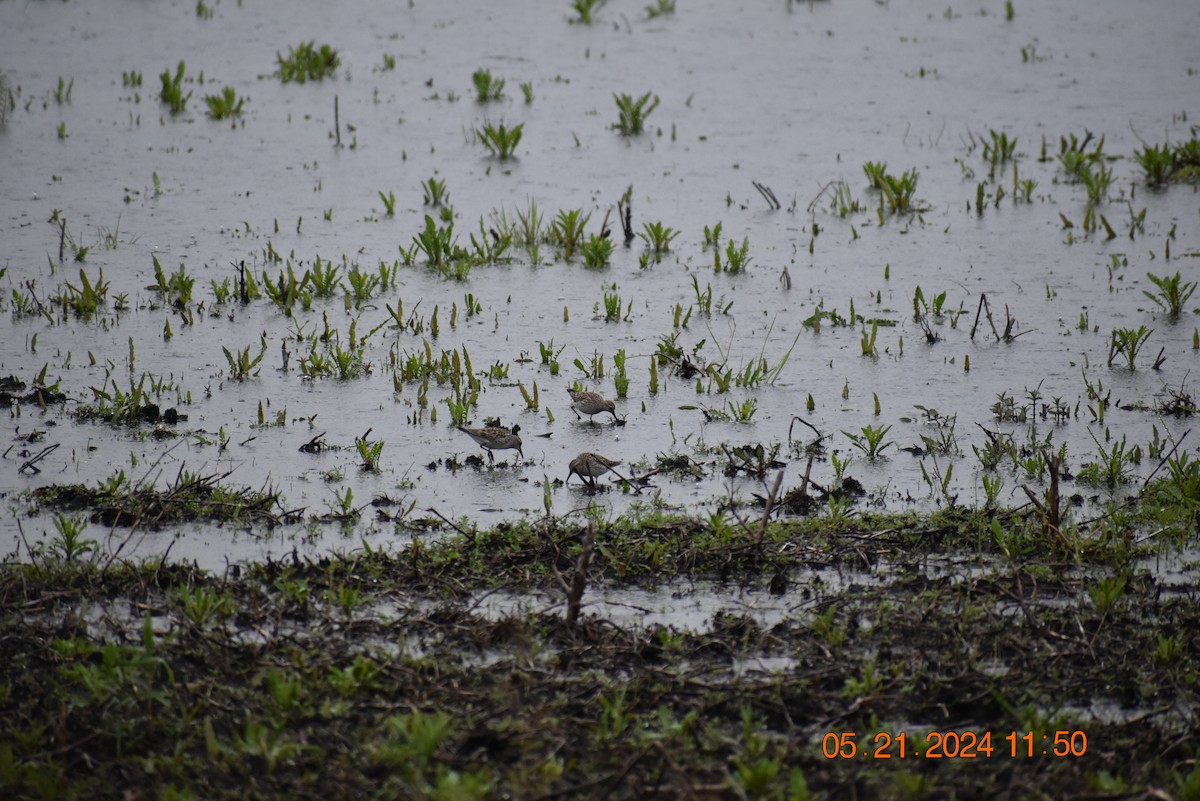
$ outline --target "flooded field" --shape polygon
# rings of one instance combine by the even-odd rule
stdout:
[[[8,414],[0,477],[4,598],[26,610],[4,624],[29,653],[64,614],[86,638],[194,635],[182,597],[210,584],[250,607],[220,631],[234,663],[251,653],[265,622],[314,615],[345,638],[343,655],[440,661],[477,634],[484,657],[453,667],[476,680],[508,666],[538,672],[595,642],[612,677],[637,674],[630,654],[666,648],[675,677],[706,670],[730,685],[803,675],[802,692],[826,693],[818,719],[751,711],[787,740],[787,754],[748,749],[680,795],[803,798],[788,767],[820,786],[876,797],[946,797],[919,780],[866,778],[820,756],[821,722],[866,716],[881,686],[902,690],[872,722],[987,722],[1097,720],[1128,739],[1142,716],[1157,716],[1164,744],[1197,721],[1194,671],[1184,668],[1200,643],[1170,622],[1196,599],[1197,446],[1193,371],[1200,365],[1200,179],[1198,6],[1189,0],[1130,3],[698,2],[442,3],[0,2],[0,405]],[[996,625],[955,645],[927,631],[930,653],[964,653],[989,682],[1022,670],[1000,621],[1022,621],[1032,641],[1054,643],[1037,618],[1094,658],[1083,685],[1045,687],[1023,675],[1010,696],[942,719],[905,711],[907,655],[882,622],[892,609],[910,625],[974,611]],[[1144,641],[1113,643],[1124,656],[1165,647],[1143,694],[1109,688],[1094,643],[1145,624]],[[1056,765],[1060,786],[1115,795],[1188,774],[1181,749],[1122,784],[1101,782],[1097,764]],[[555,797],[565,786],[488,776],[488,792],[453,796],[436,770],[407,787],[413,797]],[[636,750],[604,767],[616,797],[641,797],[653,785]],[[1002,770],[949,783],[999,797],[1039,786]],[[581,631],[563,623],[572,574],[589,576]],[[569,390],[598,392],[612,411],[576,413]],[[593,478],[571,460],[590,451],[620,464]],[[307,594],[326,569],[348,572],[310,609]],[[291,768],[314,755],[300,746],[269,764]],[[969,691],[942,672],[934,697]],[[1156,702],[1169,685],[1184,696],[1165,713]],[[306,583],[280,589],[285,564]],[[720,703],[735,734],[743,711]],[[352,625],[338,610],[374,609]],[[377,564],[368,580],[347,565]]]
[[[26,400],[9,437],[24,453],[59,444],[36,467],[3,479],[7,496],[43,484],[126,479],[162,485],[184,470],[281,492],[283,507],[310,517],[382,496],[485,523],[543,511],[545,480],[560,512],[596,501],[618,514],[635,500],[694,510],[766,494],[775,471],[748,476],[721,446],[763,445],[785,468],[784,489],[797,486],[807,464],[792,446],[826,436],[811,479],[832,486],[836,454],[879,506],[985,501],[977,449],[989,441],[981,426],[1022,444],[1066,446],[1065,472],[1076,474],[1124,437],[1129,449],[1180,436],[1188,421],[1159,411],[1191,396],[1195,299],[1175,319],[1144,295],[1156,277],[1197,274],[1195,185],[1150,186],[1134,155],[1146,144],[1192,140],[1187,104],[1200,80],[1185,31],[1197,10],[1181,1],[1132,20],[1120,3],[1061,10],[976,8],[784,3],[696,8],[649,18],[639,8],[604,7],[593,25],[569,24],[570,10],[528,5],[482,11],[437,4],[278,14],[265,7],[167,5],[146,9],[4,3],[5,79],[15,102],[4,130],[4,374],[67,396],[44,412]],[[697,465],[685,475],[657,474],[639,496],[558,485],[577,452],[598,451],[640,476],[681,455]],[[326,31],[339,63],[326,79],[284,83],[277,74],[298,30]],[[492,419],[522,428],[524,458],[450,469],[482,451],[454,427]],[[128,425],[111,425],[113,401],[143,390],[138,402],[176,410],[183,419],[160,427],[131,409]],[[615,400],[617,417],[576,420],[564,388],[575,384]],[[525,126],[512,159],[491,156],[476,132],[502,123]],[[869,184],[865,163],[916,183],[905,210]],[[649,93],[644,133],[621,136],[616,96]],[[998,503],[1024,503],[1018,484],[1047,477],[1007,460]],[[606,221],[614,247],[601,268],[589,268],[580,250]],[[441,270],[418,242],[427,217],[449,239]],[[232,121],[211,119],[205,101],[229,87],[244,104]],[[176,79],[187,102],[177,114],[161,100],[161,71]],[[101,292],[93,311],[71,303],[81,272]],[[1136,353],[1111,355],[1114,331],[1144,331]],[[503,86],[497,99],[480,102],[472,74],[482,69]],[[889,427],[878,462],[850,441]],[[203,562],[211,543],[188,531],[176,546]],[[1073,164],[1107,176],[1093,202]],[[628,191],[633,239],[626,244],[616,205]],[[654,257],[646,226],[659,224],[670,248]],[[355,439],[383,445],[367,471]],[[231,552],[255,559],[262,551],[250,541]],[[243,265],[253,300],[238,297]]]

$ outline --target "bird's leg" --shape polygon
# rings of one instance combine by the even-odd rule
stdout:
[[[575,412],[578,421],[582,419],[578,411],[572,405],[571,409]]]

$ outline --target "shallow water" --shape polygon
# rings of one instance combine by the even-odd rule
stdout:
[[[920,445],[922,405],[956,417],[959,449],[947,492],[967,504],[984,500],[972,447],[986,441],[976,423],[1026,439],[1028,427],[996,423],[989,410],[1001,391],[1024,403],[1027,388],[1080,411],[1065,424],[1038,423],[1038,436],[1067,444],[1074,473],[1109,435],[1145,445],[1152,430],[1181,436],[1189,421],[1116,407],[1159,403],[1165,388],[1190,392],[1195,314],[1170,323],[1143,294],[1147,273],[1197,275],[1198,204],[1193,186],[1147,191],[1132,153],[1144,141],[1189,139],[1200,57],[1191,41],[1200,8],[1181,0],[1131,10],[1127,3],[1018,4],[1012,22],[992,7],[906,3],[686,3],[675,15],[648,21],[640,4],[608,3],[593,26],[567,24],[567,10],[524,1],[481,10],[466,3],[363,3],[342,7],[217,3],[206,20],[187,2],[153,5],[0,2],[0,66],[18,101],[0,135],[0,294],[0,373],[31,381],[44,365],[70,399],[65,407],[12,411],[0,490],[12,504],[20,491],[51,483],[96,482],[123,468],[131,478],[166,484],[180,470],[231,473],[229,483],[281,490],[288,508],[324,514],[349,487],[358,506],[380,493],[485,524],[543,511],[543,478],[562,479],[574,454],[594,449],[644,474],[659,454],[686,453],[710,469],[706,480],[657,478],[642,496],[681,510],[767,492],[761,481],[723,479],[719,444],[785,443],[795,414],[819,428],[880,506],[934,506],[917,458],[895,449],[872,465],[840,433],[885,424],[899,447]],[[422,180],[445,179],[461,244],[499,209],[511,218],[533,198],[549,219],[561,208],[591,212],[590,233],[631,184],[635,229],[657,220],[682,232],[661,264],[639,270],[640,239],[600,271],[561,261],[547,245],[537,266],[519,249],[510,265],[476,267],[465,282],[444,279],[422,266],[400,267],[398,285],[351,312],[339,297],[287,318],[268,300],[217,305],[209,282],[235,277],[234,262],[277,277],[282,265],[265,263],[268,246],[304,271],[317,255],[372,271],[397,259],[423,225]],[[431,461],[480,453],[450,422],[446,386],[429,386],[437,423],[418,407],[416,385],[394,393],[389,355],[419,352],[430,335],[382,327],[367,340],[368,376],[306,381],[296,365],[308,348],[294,338],[334,327],[343,343],[355,318],[359,337],[385,323],[398,301],[427,319],[440,309],[434,352],[466,348],[476,371],[508,364],[508,379],[484,381],[471,424],[493,415],[522,426],[526,461],[519,467],[429,471]],[[252,534],[204,525],[135,536],[143,554],[164,550],[208,564],[407,538],[368,517],[348,534],[297,527]],[[650,354],[673,329],[673,308],[697,304],[692,278],[730,313],[694,314],[677,339],[697,362],[741,368],[761,355],[774,367],[796,342],[774,385],[697,393],[695,382],[660,373],[660,392],[648,392]],[[110,377],[125,390],[145,372],[174,384],[159,402],[189,416],[169,440],[72,417]],[[1082,232],[1086,191],[1065,181],[1055,159],[1060,136],[1103,135],[1115,177],[1102,213],[1120,236]],[[82,268],[111,282],[108,308],[94,321],[15,314],[12,290],[47,298]],[[1007,196],[977,215],[976,184],[988,176],[980,145],[991,128],[1018,139],[1018,176],[1038,181],[1029,203],[1013,204],[1011,163],[997,179]],[[575,421],[562,387],[576,379],[613,397],[613,353],[628,353],[629,398],[616,402],[627,426]],[[893,175],[915,167],[924,214],[879,219],[861,165],[885,161]],[[310,38],[337,48],[344,62],[332,80],[298,86],[273,79],[275,54]],[[714,274],[701,232],[721,221],[725,238],[749,238],[752,261],[746,275]],[[169,274],[183,263],[195,282],[192,326],[151,291],[154,254]],[[652,91],[662,99],[642,137],[619,137],[612,94]],[[878,358],[861,356],[862,326],[803,328],[818,306],[896,322],[878,330]],[[499,120],[526,125],[514,162],[491,160],[469,130]],[[187,111],[173,119],[158,101],[158,74],[183,58],[193,79]],[[1112,328],[1153,328],[1135,371],[1106,366]],[[941,340],[929,346],[911,311],[916,287],[964,313],[933,325]],[[865,210],[846,217],[806,208],[826,183],[844,178]],[[551,489],[556,514],[596,502],[618,514],[632,499],[616,490],[593,498],[575,484]],[[228,84],[249,100],[238,126],[207,119],[202,98]],[[256,351],[264,331],[268,342],[258,377],[234,382],[222,349]],[[1007,306],[1020,338],[997,344],[985,323],[969,338],[981,293],[1002,326]],[[470,73],[483,66],[506,80],[506,99],[484,106],[474,101]],[[379,473],[361,472],[353,440],[367,431],[386,442]],[[55,209],[88,252],[85,263],[59,262]],[[698,407],[721,408],[755,398],[753,423],[708,422]],[[1090,424],[1085,378],[1113,392],[1104,425]],[[604,323],[602,295],[614,282],[631,321]],[[35,476],[16,472],[25,455],[58,442]],[[1023,503],[1023,476],[1007,471],[1001,502]],[[604,355],[605,378],[589,381],[572,363]],[[559,377],[539,362],[539,341],[561,348]],[[0,522],[0,553],[22,550],[21,531]],[[805,466],[785,449],[785,488],[796,487]],[[539,387],[542,409],[528,412],[516,383]],[[333,448],[312,456],[297,449],[320,432]],[[23,527],[29,542],[54,529],[40,516]],[[772,212],[751,181],[769,185],[784,207]],[[69,103],[53,98],[58,76],[73,81]],[[144,74],[140,91],[121,86],[126,70]],[[812,477],[829,485],[834,467],[819,460]],[[1129,238],[1130,217],[1145,208],[1145,228]],[[395,217],[386,217],[379,192],[396,194]],[[534,102],[523,103],[519,82],[532,81]],[[333,146],[336,97],[343,148]],[[467,292],[483,310],[466,318]]]

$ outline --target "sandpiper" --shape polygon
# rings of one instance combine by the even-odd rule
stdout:
[[[593,452],[582,452],[569,463],[569,473],[566,480],[568,483],[572,475],[578,475],[594,489],[596,486],[595,479],[610,471],[620,476],[613,468],[622,463],[618,460],[613,460]]]
[[[518,434],[520,429],[519,425],[515,425],[510,429],[502,427],[470,428],[461,425],[457,428],[469,436],[484,449],[488,451],[490,460],[494,460],[493,450],[517,449],[519,455],[523,458],[522,441]]]
[[[615,412],[615,405],[613,401],[604,399],[599,393],[588,391],[578,391],[567,388],[572,400],[571,408],[577,414],[577,419],[581,419],[580,412],[588,415],[590,421],[595,414],[606,412],[612,414],[614,421],[619,420]]]

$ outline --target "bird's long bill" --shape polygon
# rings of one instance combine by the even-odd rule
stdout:
[[[629,479],[625,477],[614,468],[610,467],[610,471],[623,481],[624,481],[627,486],[634,490],[635,494],[640,494],[641,488],[637,486]]]

